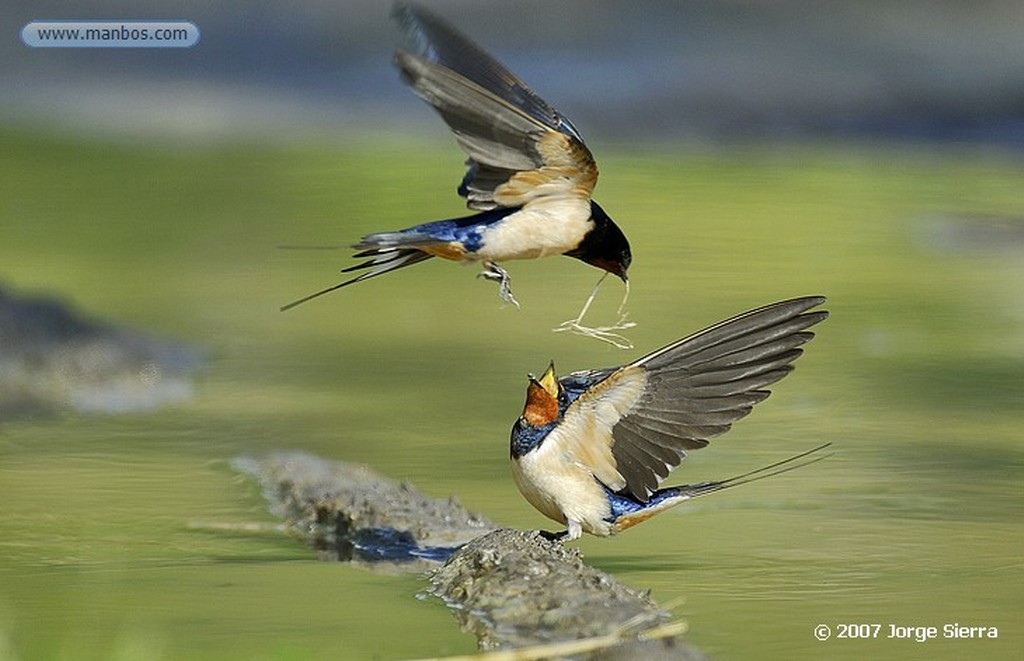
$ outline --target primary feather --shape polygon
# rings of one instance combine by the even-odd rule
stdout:
[[[469,157],[467,173],[458,189],[470,208],[481,210],[519,206],[539,197],[569,195],[588,201],[597,179],[597,168],[592,155],[571,122],[531,90],[517,77],[478,46],[439,19],[419,8],[404,4],[396,7],[394,15],[406,34],[406,46],[396,54],[395,60],[406,82],[438,112],[454,133],[457,141]]]
[[[605,421],[600,435],[585,442],[600,446],[602,468],[611,460],[618,474],[598,479],[614,491],[623,490],[644,503],[664,479],[683,460],[687,451],[705,447],[710,439],[727,431],[733,423],[750,413],[754,405],[770,396],[766,388],[792,371],[791,363],[803,352],[799,347],[814,337],[807,329],[828,317],[825,311],[808,311],[824,302],[824,297],[806,297],[777,303],[742,314],[681,340],[618,369],[593,384],[568,407],[563,418],[568,421],[591,416],[597,411],[622,411]],[[579,389],[580,375],[570,375],[566,385]],[[637,383],[642,380],[643,388],[637,393]],[[622,397],[629,402],[623,409]]]

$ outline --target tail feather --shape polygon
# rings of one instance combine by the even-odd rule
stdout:
[[[694,498],[730,488],[754,482],[781,474],[816,463],[834,455],[836,453],[816,454],[832,446],[831,442],[816,447],[781,461],[720,481],[713,481],[681,486],[675,488],[690,498]]]
[[[666,488],[655,491],[646,503],[641,503],[628,495],[607,491],[612,509],[611,521],[617,532],[630,528],[663,511],[690,499],[775,476],[818,462],[833,455],[835,453],[817,454],[833,444],[827,443],[778,462],[727,479]]]
[[[457,261],[461,261],[479,249],[485,229],[498,223],[508,216],[517,212],[518,208],[500,208],[461,218],[435,221],[400,230],[368,234],[352,247],[357,252],[353,257],[367,260],[341,271],[345,273],[367,269],[365,273],[357,277],[330,287],[283,306],[280,310],[285,311],[337,289],[437,256]]]
[[[342,269],[342,273],[371,269],[349,282],[356,282],[429,259],[432,255],[413,248],[385,248],[362,251],[353,256],[357,258],[369,257],[372,258],[355,265]]]
[[[363,251],[353,255],[358,258],[373,256],[389,250],[415,249],[424,245],[435,244],[439,242],[438,237],[426,232],[418,232],[410,230],[383,232],[366,235],[356,244],[352,246],[353,249]]]
[[[359,264],[343,269],[342,272],[350,272],[365,269],[370,269],[359,276],[324,289],[280,307],[280,311],[286,311],[308,301],[346,286],[429,259],[432,255],[413,248],[374,248],[358,253],[355,257],[373,257]],[[364,247],[361,243],[357,248]]]

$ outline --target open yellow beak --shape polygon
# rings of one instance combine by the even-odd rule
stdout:
[[[553,361],[552,361],[538,382],[551,397],[557,398],[559,392],[557,377],[555,373],[555,367]]]
[[[544,373],[539,379],[530,373],[526,402],[523,413],[523,418],[530,424],[536,427],[549,424],[557,420],[559,413],[559,386],[552,362]]]

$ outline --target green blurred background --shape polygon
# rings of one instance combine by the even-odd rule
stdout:
[[[62,414],[0,421],[0,659],[406,658],[471,652],[476,648],[440,602],[416,600],[422,577],[380,575],[314,560],[307,549],[277,532],[256,487],[230,470],[230,459],[287,448],[365,464],[439,498],[452,494],[501,526],[553,527],[522,500],[507,473],[507,432],[521,409],[526,377],[554,359],[561,371],[618,364],[747,308],[798,295],[826,293],[832,315],[772,399],[673,475],[674,483],[727,477],[830,441],[838,454],[806,469],[679,508],[617,538],[580,541],[586,561],[667,603],[690,624],[690,641],[716,658],[1018,658],[1024,646],[1022,450],[1024,350],[1024,164],[1018,144],[982,121],[970,141],[932,117],[928,140],[869,118],[856,130],[772,130],[754,121],[735,133],[680,121],[683,131],[657,140],[593,116],[596,132],[557,94],[558,82],[537,89],[579,124],[602,168],[597,197],[633,244],[630,352],[549,329],[575,314],[599,273],[570,258],[509,264],[522,310],[501,307],[493,285],[475,278],[476,269],[433,261],[357,286],[282,314],[277,306],[336,281],[348,251],[282,250],[278,245],[344,246],[365,233],[464,213],[453,192],[463,160],[442,127],[387,71],[388,48],[364,46],[409,114],[291,123],[270,113],[251,126],[213,129],[192,95],[162,115],[142,112],[122,127],[97,122],[90,103],[53,105],[45,117],[34,112],[46,95],[15,98],[34,72],[116,69],[125,81],[125,56],[39,53],[18,45],[0,136],[0,279],[17,293],[55,295],[90,315],[199,345],[207,356],[190,400],[153,411],[110,415]],[[914,626],[953,623],[999,627],[998,640],[814,640],[816,624],[876,623]],[[618,284],[607,282],[591,319],[612,319],[619,300]],[[357,2],[368,23],[387,31],[383,6]],[[192,59],[218,54],[216,35],[205,31]],[[159,56],[131,54],[141,77],[161,67]],[[551,27],[527,33],[554,44]],[[161,13],[191,19],[189,6]],[[457,20],[458,2],[437,7]]]

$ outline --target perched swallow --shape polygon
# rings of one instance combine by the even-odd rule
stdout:
[[[766,387],[787,375],[813,333],[807,329],[827,318],[827,311],[808,311],[824,302],[824,297],[805,297],[777,303],[741,314],[660,349],[625,366],[575,372],[558,380],[552,363],[540,379],[531,376],[524,411],[512,429],[510,450],[514,481],[528,502],[544,515],[567,526],[568,539],[577,539],[583,532],[608,537],[686,500],[803,466],[794,462],[827,447],[823,446],[784,461],[726,480],[659,489],[659,485],[690,451],[702,448],[771,394]]]
[[[517,76],[448,24],[420,7],[397,3],[392,14],[405,33],[407,46],[394,55],[403,80],[439,113],[466,154],[468,169],[457,190],[475,215],[431,222],[400,230],[369,234],[354,246],[356,257],[369,259],[342,272],[365,270],[362,274],[282,307],[283,311],[330,291],[435,257],[461,262],[483,262],[482,276],[500,282],[500,297],[519,306],[511,292],[509,274],[497,263],[517,259],[531,259],[563,254],[583,261],[621,278],[628,285],[627,272],[631,262],[631,249],[623,232],[591,197],[599,174],[593,156],[572,122],[529,89]]]

